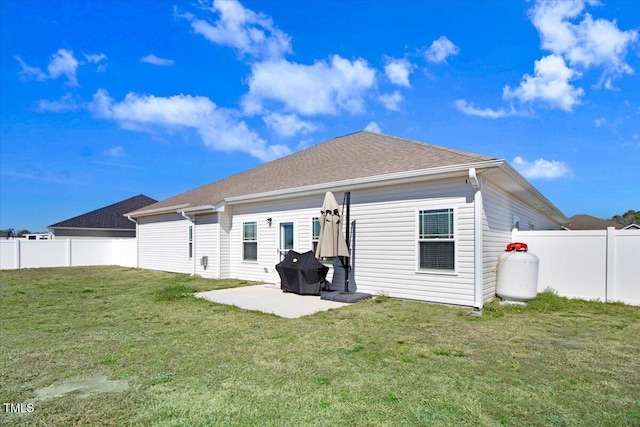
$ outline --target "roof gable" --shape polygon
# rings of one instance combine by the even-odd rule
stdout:
[[[48,227],[49,229],[62,228],[118,229],[120,230],[127,229],[135,230],[135,224],[124,216],[126,213],[143,208],[157,202],[156,200],[141,194],[122,201],[78,216],[59,222]]]
[[[148,207],[144,211],[166,208],[179,205],[190,207],[216,204],[227,198],[319,184],[366,177],[446,166],[479,162],[495,159],[489,157],[376,133],[362,131],[333,139],[218,181],[197,188],[164,200]]]

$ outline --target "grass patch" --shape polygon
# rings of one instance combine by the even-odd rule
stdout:
[[[191,287],[183,285],[170,285],[165,287],[154,292],[155,297],[155,301],[171,301],[182,298],[189,297],[193,296],[195,289]]]
[[[0,414],[2,425],[90,425],[169,426],[338,425],[611,426],[640,426],[640,307],[564,299],[547,292],[524,307],[502,306],[496,301],[486,306],[482,318],[467,317],[468,309],[395,300],[385,296],[298,319],[286,319],[192,298],[193,292],[252,284],[235,280],[217,281],[188,276],[116,267],[95,267],[0,271],[0,323],[4,329],[0,347],[4,369],[0,370],[0,402],[34,404],[32,414]]]

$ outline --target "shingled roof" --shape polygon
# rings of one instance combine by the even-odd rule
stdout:
[[[140,209],[157,202],[156,200],[141,194],[122,201],[57,223],[49,226],[48,229],[63,228],[104,229],[119,230],[135,230],[135,223],[126,218],[124,214]]]
[[[570,217],[568,222],[563,225],[565,227],[570,230],[604,230],[609,227],[613,227],[616,229],[622,229],[623,225],[617,223],[612,221],[602,219],[588,215],[584,214],[578,214]]]
[[[217,204],[226,198],[346,180],[402,172],[462,164],[467,164],[496,159],[491,157],[460,151],[401,138],[366,131],[362,131],[333,139],[229,177],[191,190],[146,207],[144,211],[158,210],[175,206],[191,207]]]

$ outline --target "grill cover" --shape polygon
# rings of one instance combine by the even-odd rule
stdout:
[[[326,282],[325,278],[329,270],[329,268],[318,261],[315,257],[312,251],[301,253],[290,250],[285,257],[283,261],[276,265],[276,269],[281,279],[281,289],[285,292],[291,292],[302,295],[319,295]]]

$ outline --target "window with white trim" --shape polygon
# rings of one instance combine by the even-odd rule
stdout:
[[[321,225],[319,217],[313,217],[312,220],[312,244],[313,252],[316,253],[319,242],[320,235],[321,229]]]
[[[257,222],[244,222],[243,225],[243,261],[257,261]]]
[[[188,255],[189,259],[192,259],[193,257],[193,226],[189,226],[188,231]]]
[[[420,270],[455,271],[455,242],[454,219],[454,210],[451,208],[443,209],[420,210],[418,217],[419,224],[418,243],[418,266]]]

